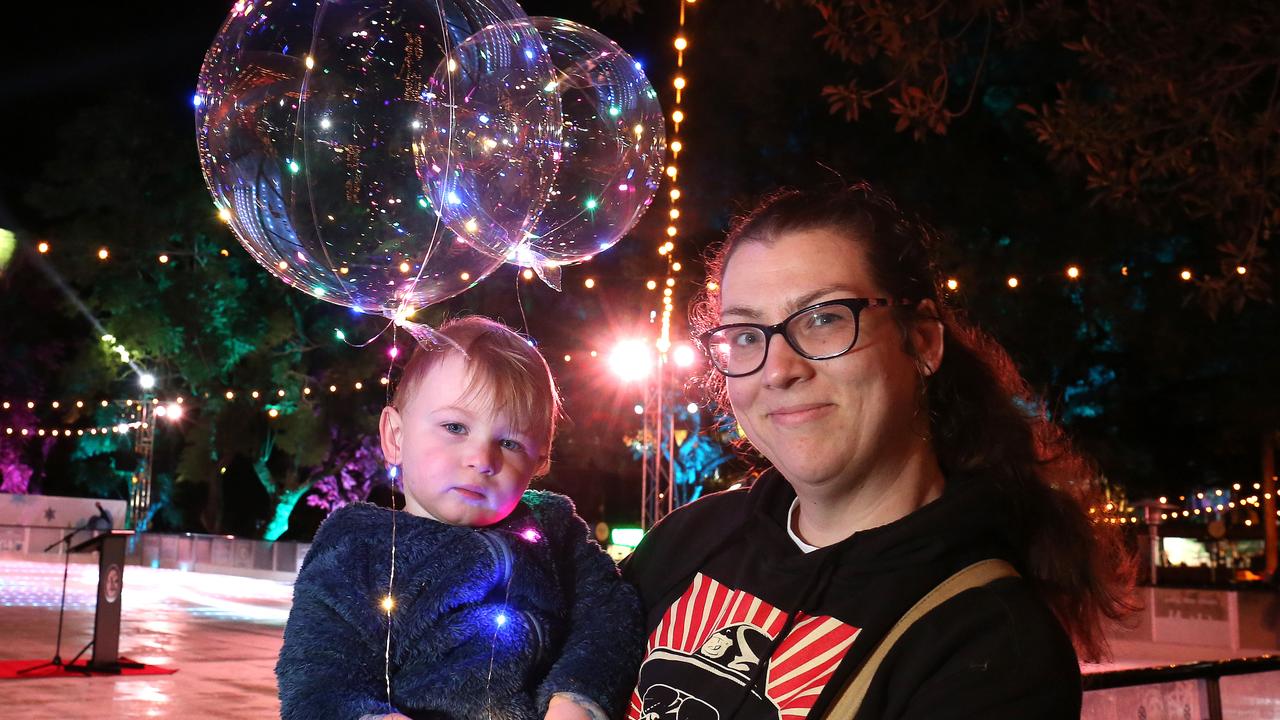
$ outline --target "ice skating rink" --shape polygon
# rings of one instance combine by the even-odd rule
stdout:
[[[273,670],[291,600],[292,586],[286,582],[133,566],[124,569],[120,654],[140,662],[178,668],[175,674],[146,676],[0,680],[0,716],[39,719],[94,718],[270,718],[279,716]],[[0,660],[50,659],[54,653],[63,567],[60,563],[0,559]],[[69,569],[61,657],[67,662],[91,639],[98,565],[72,563]]]

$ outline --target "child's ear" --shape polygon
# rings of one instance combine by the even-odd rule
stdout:
[[[402,419],[397,409],[389,405],[384,407],[380,417],[379,425],[381,446],[385,461],[388,465],[401,465],[403,431]]]

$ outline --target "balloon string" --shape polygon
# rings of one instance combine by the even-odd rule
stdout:
[[[391,405],[392,397],[391,378],[395,365],[396,358],[389,355],[387,369],[384,375],[385,382],[383,384],[385,392],[384,395],[384,405]],[[393,348],[397,347],[397,329],[392,321],[391,338],[391,343]]]
[[[398,512],[396,508],[394,485],[393,481],[391,496],[392,523],[391,530],[391,560],[386,604],[387,622],[387,629],[384,662],[384,674],[386,690],[386,700],[388,705],[392,706],[390,662],[390,657],[392,630],[392,614],[394,607],[394,598],[393,594],[396,552],[396,533],[397,525],[396,520]]]
[[[486,714],[487,720],[492,720],[492,705],[491,682],[493,674],[499,632],[502,626],[495,622],[495,628],[491,641],[491,652],[485,689]],[[515,564],[512,562],[505,589],[503,604],[500,613],[508,612],[511,586],[514,578]]]
[[[515,290],[517,302],[521,315],[523,331],[526,336],[531,336],[520,285],[521,274],[518,269],[515,275]]]
[[[384,662],[384,675],[386,686],[387,704],[392,705],[390,673],[390,655],[393,605],[389,603],[387,618],[387,635]],[[394,581],[396,546],[396,518],[398,513],[396,506],[394,481],[391,494],[392,516],[391,549],[391,564],[387,598],[391,600]],[[436,246],[442,216],[437,210],[435,222],[426,254],[422,258],[418,272],[413,279],[411,288],[415,289]],[[454,125],[456,119],[451,102],[446,149],[446,172],[445,177],[447,185],[452,159],[452,145]],[[444,40],[446,59],[449,53],[448,42],[449,38],[444,21],[444,14],[441,0],[436,0],[435,5],[440,23],[441,36]],[[390,319],[385,327],[377,334],[363,344],[371,343],[392,327],[392,343],[396,341],[395,321]],[[388,367],[387,376],[389,379],[394,363],[394,357]],[[390,399],[390,383],[388,382],[386,391],[389,405]],[[450,100],[452,100],[452,77],[449,77],[450,89]],[[491,678],[493,657],[491,652],[490,673]]]
[[[384,659],[384,676],[386,687],[386,699],[388,706],[392,706],[390,662],[390,657],[392,630],[392,613],[394,609],[394,598],[393,594],[396,552],[397,509],[395,499],[395,492],[399,473],[398,470],[392,480],[390,496],[392,515],[392,520],[390,550],[390,569],[387,596],[388,601],[387,610],[387,632]],[[390,379],[394,365],[395,359],[390,357],[385,377],[388,382],[384,385],[385,391],[385,403],[390,406],[391,400]],[[392,330],[391,340],[394,348],[396,340],[396,331],[394,323],[390,323]],[[385,327],[378,335],[386,331]]]
[[[393,329],[396,325],[394,320],[388,319],[386,325],[369,339],[358,343],[350,341],[344,336],[341,341],[350,347],[357,348],[363,348],[369,345],[386,333],[388,329]],[[393,341],[394,343],[394,334]]]

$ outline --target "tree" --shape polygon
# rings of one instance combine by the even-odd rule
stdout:
[[[887,3],[864,0],[778,0],[777,5],[807,5],[822,19],[816,36],[853,78],[826,85],[822,91],[832,111],[856,122],[865,110],[886,111],[896,118],[895,131],[910,132],[917,141],[944,134],[979,103],[1012,102],[1029,117],[1027,128],[1066,177],[1081,177],[1094,198],[1161,232],[1183,231],[1218,252],[1218,267],[1197,276],[1210,313],[1225,304],[1239,311],[1247,300],[1272,301],[1266,245],[1280,217],[1280,96],[1280,57],[1273,49],[1280,27],[1280,9],[1272,3],[1200,3],[1187,0],[1096,0],[1083,6],[1058,0],[1036,2],[921,0]],[[1019,67],[1041,73],[1039,78],[1018,79]]]
[[[158,426],[159,436],[182,431],[187,440],[169,445],[176,456],[177,482],[206,485],[215,501],[226,469],[236,457],[251,459],[252,472],[272,500],[275,516],[284,517],[309,485],[308,470],[325,464],[335,434],[369,432],[361,405],[347,399],[354,381],[371,383],[363,401],[379,402],[374,353],[348,354],[332,339],[335,326],[351,325],[342,310],[287,290],[249,258],[217,219],[201,182],[190,135],[143,95],[132,94],[82,113],[63,130],[60,154],[51,159],[43,178],[30,192],[29,203],[43,215],[57,251],[50,261],[76,301],[63,303],[64,312],[75,315],[78,302],[94,327],[104,329],[112,339],[98,343],[97,330],[80,327],[78,342],[66,342],[66,354],[50,367],[63,369],[63,376],[43,390],[69,393],[112,392],[125,397],[138,394],[134,382],[143,367],[157,378],[157,392],[166,399],[183,395],[187,411],[181,426]],[[87,473],[108,486],[89,490],[121,497],[128,473]],[[83,441],[71,458],[82,465],[101,455]],[[221,514],[217,504],[204,514],[207,530],[220,530]],[[344,388],[341,401],[329,393],[308,394],[332,383]]]
[[[1139,167],[1141,193],[1122,203],[1087,179],[1094,171],[1071,134],[1057,153],[1035,133],[1045,117],[1060,134],[1075,123],[1099,146],[1134,147],[1171,117],[1181,117],[1178,133],[1192,133],[1203,116],[1135,85],[1158,51],[1177,49],[1164,73],[1200,79],[1197,86],[1228,135],[1275,153],[1254,125],[1273,121],[1269,70],[1258,70],[1245,88],[1210,48],[1222,45],[1212,32],[1186,46],[1159,44],[1169,26],[1142,25],[1141,8],[1161,9],[1170,24],[1183,6],[1157,0],[1141,0],[1128,11],[1107,3],[896,2],[785,0],[769,3],[691,5],[680,173],[683,188],[681,260],[721,237],[731,218],[777,186],[809,186],[867,177],[940,227],[944,234],[942,269],[958,282],[950,297],[1008,348],[1052,412],[1100,462],[1107,475],[1136,497],[1215,483],[1254,480],[1257,431],[1280,424],[1280,380],[1271,366],[1280,346],[1272,292],[1266,288],[1265,224],[1243,276],[1235,271],[1236,256],[1217,247],[1238,228],[1254,227],[1256,205],[1217,199],[1222,218],[1200,216],[1194,207],[1179,208],[1170,166]],[[1187,10],[1178,37],[1195,33],[1203,13],[1219,13],[1207,28],[1253,24],[1257,33],[1223,49],[1267,68],[1264,40],[1276,34],[1273,8],[1238,5]],[[1197,154],[1192,182],[1240,188],[1234,174],[1257,179],[1262,156],[1234,149]],[[1107,35],[1107,56],[1131,69],[1094,67],[1076,44]],[[1058,113],[1059,84],[1069,82],[1092,115],[1084,126],[1082,110]],[[1214,320],[1213,307],[1238,308],[1229,321]],[[1137,164],[1137,153],[1117,150],[1117,158]],[[1162,208],[1154,213],[1135,212],[1134,202]],[[1178,279],[1182,268],[1194,269],[1194,282]],[[1082,270],[1075,280],[1065,276],[1069,264]],[[655,85],[671,71],[653,70]],[[1269,174],[1267,197],[1277,189]]]
[[[335,338],[340,329],[352,343],[364,342],[385,326],[379,318],[360,320],[345,310],[294,291],[255,264],[217,217],[202,183],[189,130],[144,96],[135,94],[89,110],[70,122],[43,178],[29,196],[55,249],[48,261],[102,329],[95,329],[70,300],[35,282],[58,312],[59,322],[52,330],[35,323],[14,334],[14,348],[25,352],[49,341],[63,353],[31,372],[41,385],[23,390],[41,396],[97,392],[120,398],[137,395],[137,369],[145,368],[157,377],[160,398],[185,397],[182,422],[158,426],[156,468],[174,473],[171,496],[192,504],[184,521],[161,513],[162,526],[222,532],[232,528],[276,538],[298,505],[329,510],[363,497],[386,477],[373,440],[386,389],[377,381],[389,369],[382,343],[358,350]],[[603,265],[595,264],[587,271],[611,289],[607,297],[553,292],[538,283],[515,279],[509,267],[462,296],[429,308],[419,319],[430,324],[462,311],[489,314],[530,332],[557,367],[567,406],[583,432],[565,432],[555,450],[552,485],[560,468],[596,466],[609,478],[627,462],[617,443],[599,443],[595,430],[621,437],[626,416],[599,401],[597,369],[585,362],[587,350],[607,341],[608,318],[630,310],[647,292],[641,284],[624,291],[622,278],[642,275],[644,263],[623,251]],[[124,498],[129,473],[109,464],[129,454],[126,447],[86,455],[88,444],[65,450],[69,490]],[[390,329],[382,339],[396,337],[404,360],[414,345],[402,330]],[[578,364],[556,362],[566,352],[578,355]],[[109,247],[108,260],[97,260],[97,249]]]

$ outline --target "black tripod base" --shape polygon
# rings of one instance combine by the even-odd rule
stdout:
[[[52,660],[33,666],[18,670],[15,674],[21,675],[33,672],[50,667],[66,667],[60,657],[55,655]]]
[[[98,666],[94,666],[90,664],[69,664],[64,666],[64,670],[67,672],[81,673],[86,675],[95,674],[120,674],[127,669],[141,669],[146,666],[142,663],[135,662],[126,659],[122,659],[114,663]]]

